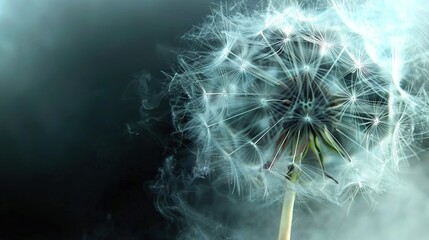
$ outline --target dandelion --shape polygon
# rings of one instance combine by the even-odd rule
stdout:
[[[397,67],[405,65],[371,50],[371,44],[376,37],[356,26],[351,27],[350,21],[345,19],[343,5],[339,3],[326,3],[322,1],[298,3],[280,3],[272,1],[265,10],[247,13],[219,11],[204,25],[188,35],[195,44],[195,49],[178,57],[180,70],[172,77],[169,89],[173,96],[172,105],[173,118],[177,131],[192,141],[195,152],[195,166],[211,174],[216,184],[228,184],[232,192],[236,192],[250,201],[274,202],[283,196],[284,202],[280,224],[279,239],[289,239],[291,221],[295,195],[301,198],[323,199],[336,203],[341,203],[351,199],[360,192],[385,190],[383,178],[392,174],[406,157],[416,134],[416,122],[421,122],[415,112],[416,108],[426,108],[425,94],[402,76],[398,76]],[[400,50],[395,44],[383,50],[391,53]]]

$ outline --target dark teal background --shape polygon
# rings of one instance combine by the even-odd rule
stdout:
[[[122,1],[108,0],[42,0],[36,1],[14,0],[0,0],[0,88],[0,239],[157,239],[165,234],[166,221],[155,211],[149,187],[165,157],[165,147],[144,131],[137,135],[128,133],[127,124],[140,120],[139,110],[138,77],[143,70],[152,73],[154,79],[164,79],[161,70],[170,71],[175,57],[168,50],[183,46],[179,37],[195,24],[199,24],[214,6],[207,0],[126,0]],[[165,137],[171,129],[168,124],[159,124],[157,131]]]
[[[153,81],[151,86],[165,84],[166,80],[161,71],[170,72],[175,63],[175,54],[170,52],[187,46],[179,37],[203,21],[205,16],[222,0],[0,0],[0,240],[140,240],[175,239],[176,225],[161,217],[155,209],[151,185],[168,152],[171,128],[167,118],[151,127],[151,135],[135,122],[141,121],[139,82],[143,72],[152,74]],[[400,190],[383,195],[367,196],[376,198],[380,204],[374,205],[365,198],[357,198],[354,204],[340,208],[331,208],[324,205],[312,215],[306,212],[307,203],[299,206],[304,210],[294,213],[296,220],[293,232],[300,239],[426,239],[429,219],[429,158],[426,152],[418,162],[410,158],[410,168],[403,168],[397,182]],[[257,214],[250,219],[247,215],[244,224],[255,223],[255,229],[265,226]],[[168,110],[168,104],[164,103],[154,114]],[[135,126],[130,133],[128,124]],[[429,146],[425,139],[423,147]]]

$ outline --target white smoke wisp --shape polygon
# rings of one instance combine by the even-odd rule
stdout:
[[[192,44],[192,48],[178,57],[179,70],[172,76],[169,91],[171,95],[172,114],[177,133],[191,142],[187,147],[192,152],[191,156],[168,159],[154,188],[159,194],[159,210],[169,216],[179,213],[187,229],[182,235],[184,239],[275,239],[278,222],[277,204],[287,191],[295,191],[300,204],[308,204],[312,202],[342,204],[351,202],[359,194],[367,198],[386,191],[398,182],[397,171],[419,151],[418,144],[426,134],[426,125],[429,112],[426,94],[428,39],[425,31],[428,23],[422,1],[365,1],[364,2],[334,1],[274,1],[261,5],[252,5],[248,2],[221,8],[210,16],[205,23],[185,36]]]
[[[372,240],[387,239],[392,240],[411,239],[422,240],[427,239],[427,223],[429,220],[429,188],[426,183],[429,181],[429,168],[428,161],[424,162],[419,162],[406,172],[399,175],[404,181],[399,189],[385,194],[379,199],[380,203],[370,208],[363,198],[357,198],[354,204],[349,208],[332,208],[322,209],[312,216],[303,214],[298,214],[295,223],[295,236],[299,239],[313,240],[328,239],[336,240],[341,239],[355,240],[362,239]],[[428,159],[427,154],[423,158]]]

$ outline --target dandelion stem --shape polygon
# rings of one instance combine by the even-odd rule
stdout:
[[[279,230],[278,240],[290,240],[291,231],[292,225],[292,220],[294,204],[295,196],[295,192],[293,191],[286,191],[284,198],[281,218]]]
[[[290,240],[292,224],[292,220],[296,193],[291,189],[287,189],[285,193],[284,199],[283,202],[281,218],[280,222],[278,240]],[[292,167],[289,169],[288,178],[290,182],[295,183],[297,181],[299,174],[299,170],[291,165]],[[299,163],[301,159],[299,156],[298,161]]]

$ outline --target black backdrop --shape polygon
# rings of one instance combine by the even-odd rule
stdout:
[[[0,240],[37,240],[66,239],[89,240],[98,239],[139,240],[174,239],[175,229],[155,211],[149,182],[154,180],[165,156],[165,146],[143,131],[138,134],[130,134],[126,125],[140,121],[139,109],[138,78],[143,71],[150,72],[155,80],[164,78],[160,71],[169,71],[174,63],[174,55],[170,51],[184,46],[179,37],[195,24],[200,24],[218,0],[11,0],[0,0]],[[405,171],[404,180],[408,180],[411,187],[404,192],[384,197],[374,212],[360,199],[349,212],[326,208],[320,219],[312,216],[297,218],[295,231],[298,236],[314,236],[318,239],[346,238],[351,239],[390,239],[394,238],[427,239],[427,233],[429,188],[426,183],[428,178],[427,155],[422,156],[422,161],[409,163],[415,168]],[[171,128],[169,124],[156,124],[155,132],[166,139]]]
[[[150,181],[154,179],[164,157],[164,147],[145,134],[134,135],[127,132],[127,124],[140,120],[136,79],[143,70],[150,72],[156,78],[162,78],[161,70],[170,70],[171,58],[169,49],[175,49],[182,44],[180,36],[196,24],[200,23],[214,5],[208,0],[102,0],[42,0],[36,1],[14,0],[0,0],[0,98],[0,239],[157,239],[164,235],[166,223],[154,209],[152,195],[149,189]],[[160,131],[164,134],[169,133],[168,124]]]

